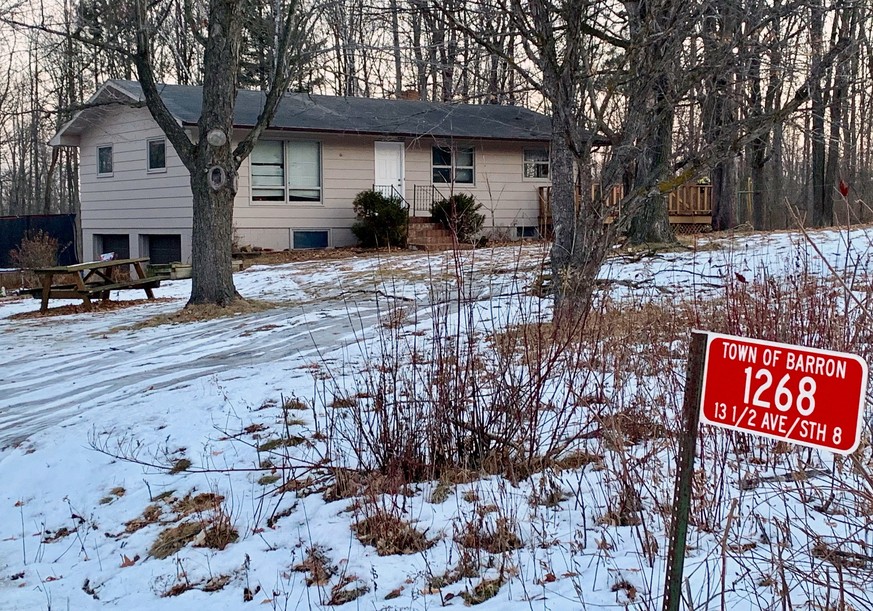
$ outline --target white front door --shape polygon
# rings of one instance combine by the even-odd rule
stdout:
[[[387,142],[375,141],[375,172],[374,189],[389,197],[399,195],[405,198],[404,185],[404,142]]]

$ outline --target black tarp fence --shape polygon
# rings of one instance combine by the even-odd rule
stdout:
[[[56,215],[35,215],[0,217],[0,268],[9,268],[13,266],[10,257],[10,250],[17,248],[26,234],[30,232],[42,231],[56,239],[59,244],[58,265],[70,265],[78,263],[76,240],[76,214],[58,214]]]

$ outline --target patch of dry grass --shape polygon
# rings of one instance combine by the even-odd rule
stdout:
[[[149,525],[157,523],[160,519],[163,513],[161,507],[155,503],[146,507],[141,516],[125,523],[125,531],[128,533],[133,533]]]
[[[325,604],[333,606],[339,606],[355,600],[367,593],[369,589],[357,576],[352,574],[343,576],[340,581],[331,588],[330,597]],[[353,584],[359,584],[355,587],[349,589],[349,586]]]
[[[278,303],[257,300],[240,298],[235,300],[228,306],[220,306],[211,304],[199,305],[187,305],[182,309],[173,313],[157,315],[127,326],[112,328],[110,332],[135,330],[160,326],[170,324],[178,324],[198,322],[261,312],[280,307]]]
[[[140,305],[175,301],[175,299],[169,298],[156,298],[152,300],[146,299],[139,299],[118,301],[97,299],[91,301],[91,310],[86,310],[83,304],[75,304],[56,307],[51,307],[44,313],[37,311],[14,314],[8,317],[10,319],[37,319],[41,318],[79,314],[97,314],[114,311]],[[112,331],[119,330],[114,328]]]
[[[492,554],[499,554],[521,548],[523,543],[512,527],[508,518],[504,517],[498,517],[493,525],[488,524],[480,518],[477,522],[468,522],[461,533],[456,536],[456,542],[464,547],[481,549]]]
[[[493,579],[482,579],[473,589],[461,593],[460,595],[464,600],[466,604],[471,606],[480,604],[496,596],[504,582],[503,578],[497,578]]]
[[[316,585],[320,586],[325,585],[336,575],[338,570],[336,566],[331,564],[325,549],[321,546],[316,545],[309,548],[303,561],[292,568],[295,572],[309,573],[305,580],[307,586]]]
[[[358,520],[352,527],[353,532],[362,544],[374,547],[380,556],[418,553],[432,547],[436,541],[427,539],[425,534],[415,529],[409,522],[382,509],[378,509],[371,514]]]
[[[169,474],[177,474],[183,472],[187,470],[192,466],[192,462],[186,458],[181,458],[174,461],[170,469],[169,470]]]
[[[268,452],[280,449],[294,447],[302,444],[307,440],[303,437],[297,436],[289,436],[287,437],[275,438],[268,440],[263,443],[258,445],[257,449],[261,452]]]
[[[164,559],[169,557],[176,553],[197,537],[203,529],[202,523],[195,521],[185,521],[175,526],[170,527],[162,531],[158,536],[150,548],[149,553],[151,556],[159,559]]]
[[[213,509],[220,508],[221,504],[224,500],[223,496],[210,492],[206,492],[195,495],[189,494],[182,498],[174,500],[172,504],[172,508],[180,517],[184,517]]]

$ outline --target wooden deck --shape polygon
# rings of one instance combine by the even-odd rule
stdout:
[[[705,230],[711,226],[712,210],[712,185],[690,183],[681,186],[668,194],[668,211],[670,223],[678,233],[693,233]],[[552,222],[550,207],[550,198],[551,186],[538,187],[539,211],[539,221],[540,235],[545,236],[550,235]],[[624,195],[623,187],[615,186],[608,195],[607,205],[620,210],[620,203]],[[595,183],[592,187],[592,198],[602,197],[601,186]],[[576,202],[578,208],[581,198],[577,191]]]

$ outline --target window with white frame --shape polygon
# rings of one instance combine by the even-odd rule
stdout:
[[[166,170],[166,140],[163,138],[147,139],[147,168],[148,172],[162,172]]]
[[[112,176],[113,172],[113,149],[112,145],[102,145],[97,147],[97,176]]]
[[[432,180],[434,184],[449,184],[453,183],[474,184],[475,170],[474,148],[470,147],[436,147],[432,148]]]
[[[318,141],[290,141],[264,140],[258,142],[254,148],[250,157],[253,201],[278,202],[303,202],[316,203],[321,202],[321,147]]]
[[[524,178],[529,179],[548,179],[550,175],[550,169],[549,150],[546,148],[538,149],[526,149],[522,152],[524,156],[523,173]]]

